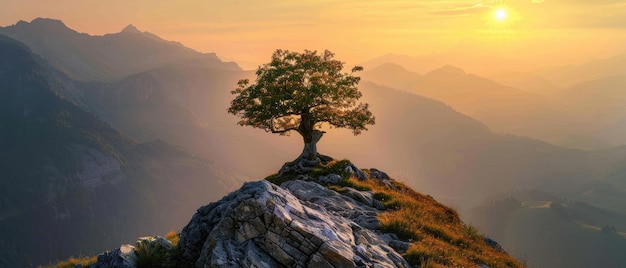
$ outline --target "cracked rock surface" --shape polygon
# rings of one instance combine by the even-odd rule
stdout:
[[[390,241],[375,231],[380,227],[376,217],[381,205],[374,203],[371,192],[359,192],[353,189],[346,189],[346,196],[330,190],[314,182],[296,180],[285,182],[279,187],[267,181],[261,181],[245,183],[240,189],[226,196],[221,200],[200,208],[182,232],[179,247],[182,251],[184,259],[198,267],[409,267],[408,263],[389,245]]]

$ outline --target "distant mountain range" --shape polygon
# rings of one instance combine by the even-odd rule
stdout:
[[[31,53],[27,46],[0,35],[0,135],[0,249],[3,253],[0,262],[1,267],[20,267],[39,264],[72,254],[99,251],[144,232],[164,232],[181,225],[197,206],[225,193],[240,183],[230,172],[204,159],[195,157],[176,147],[162,142],[137,143],[63,97],[54,89],[58,87],[55,72],[43,59]],[[108,236],[112,230],[120,231]]]
[[[83,81],[104,80],[116,80],[137,73],[153,69],[165,65],[183,61],[201,61],[209,65],[215,65],[232,70],[241,70],[234,62],[225,64],[213,53],[200,53],[186,47],[179,43],[164,40],[153,34],[146,32],[141,32],[131,24],[118,33],[99,36],[93,36],[83,33],[79,33],[67,27],[59,20],[38,18],[30,22],[21,21],[14,25],[0,28],[0,33],[26,44],[34,53],[40,55],[56,68],[62,71],[74,79]]]
[[[488,202],[472,211],[468,221],[486,231],[493,239],[505,242],[513,255],[521,257],[526,256],[529,266],[554,267],[622,267],[626,264],[626,257],[622,254],[626,244],[626,214],[609,210],[577,201],[569,201],[552,194],[536,190],[526,190]]]
[[[215,54],[203,54],[129,26],[120,33],[98,36],[76,33],[57,20],[38,19],[0,29],[1,38],[0,57],[0,165],[9,175],[0,177],[0,249],[7,253],[0,257],[0,266],[33,265],[78,253],[93,254],[144,234],[156,234],[179,228],[198,206],[217,199],[245,179],[264,177],[298,155],[302,145],[299,137],[281,137],[235,125],[236,118],[225,113],[238,79],[255,77],[253,73],[243,71],[234,63],[222,62]],[[619,201],[626,188],[621,187],[626,168],[626,150],[605,145],[619,142],[621,125],[620,98],[605,98],[619,93],[622,76],[604,77],[560,91],[563,95],[537,94],[472,74],[443,62],[443,67],[417,73],[402,65],[393,63],[379,64],[362,73],[363,101],[370,103],[378,123],[356,138],[348,131],[332,129],[319,144],[320,152],[342,158],[348,158],[362,166],[380,167],[410,185],[466,212],[493,196],[523,189],[540,189],[620,214],[625,212]],[[531,138],[501,133],[504,128],[532,130],[562,139],[570,129],[584,129],[576,147],[585,139],[590,147],[607,149],[592,151],[564,148]],[[571,125],[577,117],[568,112],[582,105],[589,105],[589,120]],[[129,232],[116,237],[101,237],[107,229],[122,227]],[[73,241],[57,253],[54,241]],[[39,247],[28,257],[25,249],[36,242]],[[610,113],[607,121],[593,120]]]
[[[420,95],[443,101],[459,111],[486,123],[491,128],[496,131],[536,138],[567,147],[585,149],[601,149],[626,143],[626,116],[618,103],[622,103],[626,75],[607,76],[562,89],[554,87],[546,80],[535,74],[512,73],[508,76],[497,76],[500,80],[518,86],[528,86],[534,88],[517,88],[504,85],[483,77],[468,73],[459,68],[448,65],[430,71],[423,75],[412,72],[395,63],[386,63],[365,72],[362,79]],[[535,87],[551,91],[541,95]],[[615,62],[609,61],[610,65]]]

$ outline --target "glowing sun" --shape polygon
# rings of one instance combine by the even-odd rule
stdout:
[[[494,14],[495,15],[495,19],[499,21],[503,21],[507,19],[508,15],[507,10],[503,8],[497,8]]]

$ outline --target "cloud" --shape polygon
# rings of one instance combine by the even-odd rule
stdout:
[[[433,15],[450,16],[465,16],[483,13],[488,12],[493,9],[491,6],[480,4],[474,4],[476,5],[471,5],[455,7],[441,9],[436,11],[429,13]]]

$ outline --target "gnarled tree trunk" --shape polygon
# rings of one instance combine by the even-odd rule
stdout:
[[[302,112],[301,117],[301,122],[297,131],[303,137],[304,145],[303,151],[297,159],[284,165],[279,172],[280,176],[287,173],[301,174],[308,173],[321,162],[320,156],[317,151],[317,144],[325,132],[314,129],[314,123],[308,110]]]
[[[302,135],[304,142],[304,148],[302,154],[297,159],[315,160],[317,157],[317,149],[316,145],[319,141],[324,133],[323,131],[315,130],[313,120],[308,109],[304,109],[301,114],[301,120],[300,124],[298,128],[298,133]]]
[[[319,157],[318,156],[317,149],[316,145],[322,137],[325,132],[317,130],[313,130],[308,141],[305,138],[305,142],[303,150],[301,154],[298,158],[299,159],[314,160]]]

